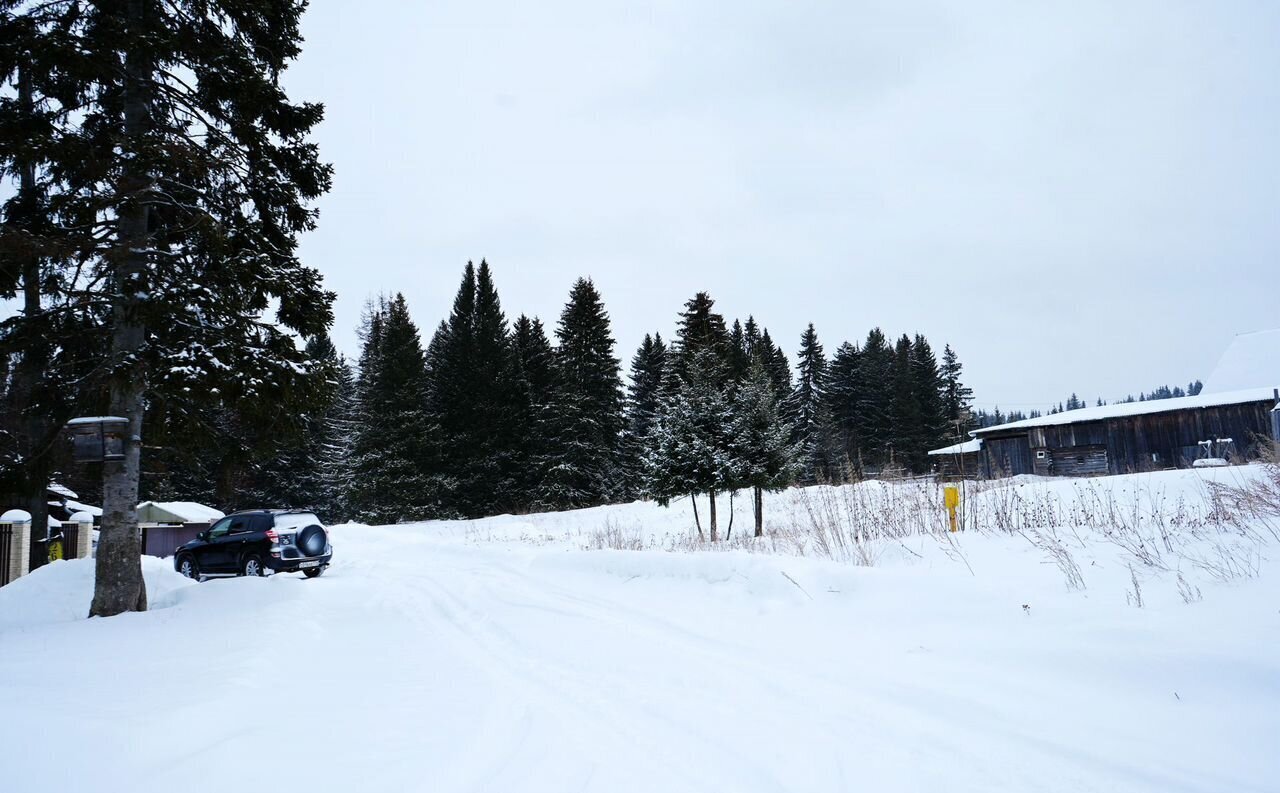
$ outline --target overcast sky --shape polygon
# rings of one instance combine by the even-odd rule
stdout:
[[[685,299],[708,290],[728,318],[754,314],[793,355],[804,324],[813,321],[828,351],[878,325],[891,335],[919,332],[957,349],[980,407],[1043,407],[1076,391],[1091,401],[1205,376],[1233,334],[1280,324],[1280,2],[929,3],[885,2],[545,2],[315,0],[305,20],[305,51],[288,76],[291,94],[328,106],[318,140],[337,177],[302,253],[337,293],[335,341],[351,354],[362,302],[377,291],[403,291],[424,335],[446,314],[465,261],[489,259],[508,317],[533,313],[553,325],[574,278],[592,276],[607,302],[624,364],[647,330],[670,331]]]

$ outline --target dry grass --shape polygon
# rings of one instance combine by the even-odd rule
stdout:
[[[963,493],[957,521],[966,533],[1022,536],[1059,569],[1069,590],[1086,589],[1085,575],[1075,556],[1099,541],[1117,547],[1131,570],[1130,603],[1143,603],[1139,571],[1146,569],[1150,575],[1177,572],[1179,592],[1186,603],[1200,599],[1200,590],[1185,580],[1181,571],[1194,569],[1222,581],[1258,576],[1266,544],[1280,541],[1280,464],[1273,460],[1238,476],[1234,484],[1206,482],[1198,494],[1170,494],[1162,486],[1150,486],[1140,479],[1096,478],[1075,482],[1069,490],[1020,479],[958,483]],[[875,566],[887,551],[916,556],[920,538],[932,538],[946,556],[968,565],[960,545],[951,533],[938,482],[908,479],[891,482],[874,481],[793,489],[769,506],[774,517],[763,538],[736,531],[731,541],[711,544],[690,532],[653,538],[640,525],[624,526],[612,518],[585,537],[584,548],[595,549],[691,551],[734,550],[824,558],[855,565]]]

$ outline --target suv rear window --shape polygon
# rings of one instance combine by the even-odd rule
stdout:
[[[323,525],[317,516],[313,513],[288,513],[276,515],[274,525],[277,530],[292,531],[298,530],[310,525]]]

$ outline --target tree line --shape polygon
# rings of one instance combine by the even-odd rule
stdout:
[[[658,332],[647,334],[632,357],[625,381],[603,298],[589,278],[576,281],[553,329],[526,314],[507,321],[489,263],[466,264],[451,310],[425,342],[402,294],[380,297],[367,304],[359,332],[361,351],[356,362],[343,360],[326,340],[316,339],[309,348],[329,378],[324,404],[278,452],[242,475],[238,490],[266,502],[310,506],[326,515],[375,523],[576,508],[639,498],[670,499],[750,489],[759,532],[764,492],[793,484],[840,480],[885,471],[926,472],[928,450],[960,438],[970,426],[970,390],[960,381],[962,366],[949,346],[939,364],[924,336],[902,336],[893,344],[876,328],[860,346],[843,342],[829,361],[812,325],[802,333],[794,375],[785,351],[753,317],[729,324],[705,292],[685,303],[670,343]],[[710,535],[720,536],[713,497],[707,515]]]
[[[1081,409],[1090,405],[1073,392],[1068,399],[1050,407],[1047,411],[1036,409],[1025,412],[1018,410],[1002,412],[998,405],[992,411],[980,410],[974,412],[973,417],[975,426],[984,428],[1029,419]],[[1199,395],[1203,387],[1203,383],[1197,379],[1188,383],[1187,387],[1162,385],[1149,392],[1140,392],[1137,398],[1130,394],[1116,404],[1121,404],[1150,401]],[[1101,407],[1110,403],[1098,396],[1093,406]]]

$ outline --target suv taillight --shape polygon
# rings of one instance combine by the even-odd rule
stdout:
[[[279,536],[277,532],[273,529],[268,529],[266,532],[266,536],[269,541],[273,544],[278,544],[279,540]]]

